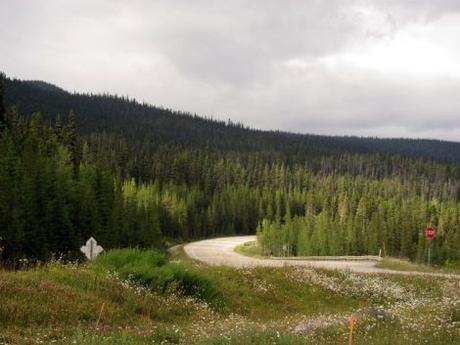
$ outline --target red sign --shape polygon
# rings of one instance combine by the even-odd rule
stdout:
[[[436,232],[435,228],[434,228],[430,226],[431,227],[427,227],[425,233],[427,238],[431,239],[431,238],[435,237],[436,233]]]

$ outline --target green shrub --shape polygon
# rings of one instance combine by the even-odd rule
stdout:
[[[185,295],[195,296],[208,301],[214,301],[219,295],[217,287],[214,281],[202,273],[191,271],[185,266],[183,264],[171,263],[162,268],[163,276],[172,279],[164,285],[163,290],[167,289],[169,286],[173,285],[176,290]]]
[[[129,249],[112,250],[98,257],[94,263],[95,267],[112,271],[117,273],[121,279],[129,279],[141,284],[151,289],[162,293],[169,292],[175,292],[185,295],[194,296],[205,300],[209,302],[214,302],[219,294],[215,282],[208,277],[201,273],[188,270],[184,264],[176,263],[170,263],[166,260],[165,256],[153,250]]]
[[[162,254],[154,250],[146,250],[131,248],[127,249],[121,249],[111,250],[97,257],[95,264],[102,267],[119,272],[123,268],[130,267],[143,267],[147,268],[164,266],[167,262],[166,257]]]

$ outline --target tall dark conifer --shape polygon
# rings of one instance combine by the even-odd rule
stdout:
[[[71,160],[73,168],[74,176],[76,176],[78,171],[78,147],[77,138],[76,119],[74,111],[70,110],[68,117],[67,127],[66,128],[65,139],[71,156]]]
[[[0,73],[0,131],[1,131],[5,128],[6,124],[6,108],[4,100],[4,91],[5,93],[4,87],[4,83],[5,75],[2,73]]]
[[[8,101],[16,99],[22,111],[27,114],[40,110],[45,112],[45,119],[16,116],[14,110],[8,110],[7,129],[0,137],[0,245],[0,257],[13,261],[22,257],[45,259],[53,252],[79,254],[78,247],[93,235],[104,248],[127,246],[160,246],[161,237],[186,239],[209,236],[254,233],[259,223],[258,234],[263,241],[265,252],[277,255],[358,254],[376,254],[381,247],[386,254],[424,260],[428,246],[421,232],[428,223],[437,226],[439,231],[433,245],[433,263],[460,263],[460,169],[457,165],[404,157],[404,149],[387,150],[388,141],[353,138],[336,139],[244,130],[241,126],[196,118],[107,96],[73,95],[39,82],[19,82],[6,79]],[[66,126],[58,119],[54,122],[54,114],[67,112],[70,104],[78,110],[82,139],[77,134],[74,112],[70,112]],[[455,154],[450,158],[460,163],[460,144],[442,143]],[[359,148],[363,143],[372,144],[379,153],[370,154],[368,149]],[[27,89],[39,85],[38,93],[18,91],[21,87]],[[431,141],[421,146],[422,150],[439,145]],[[5,108],[2,101],[1,106],[4,121]],[[396,147],[407,142],[395,141]],[[54,131],[48,124],[55,122]],[[444,154],[439,159],[450,159]]]

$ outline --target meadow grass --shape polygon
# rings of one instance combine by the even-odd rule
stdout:
[[[234,250],[238,253],[248,256],[252,257],[256,257],[260,258],[264,257],[264,255],[261,247],[257,245],[255,241],[251,241],[253,242],[249,242],[236,246]]]
[[[452,265],[448,266],[430,266],[422,264],[415,263],[410,261],[406,259],[393,258],[389,257],[384,257],[381,261],[376,264],[376,267],[384,269],[389,269],[399,271],[410,271],[421,272],[444,273],[460,273],[460,267]]]
[[[239,269],[203,265],[176,257],[181,263],[172,263],[159,253],[134,250],[108,253],[92,264],[66,264],[55,262],[40,267],[19,271],[0,271],[0,344],[124,344],[128,345],[147,344],[227,344],[231,345],[262,344],[294,345],[301,344],[344,344],[347,340],[347,324],[343,322],[353,313],[360,313],[373,308],[383,308],[391,317],[384,321],[377,321],[371,317],[364,317],[357,324],[354,344],[455,344],[460,341],[460,286],[458,280],[428,277],[412,277],[389,275],[366,275],[335,271],[314,270],[296,267]],[[217,303],[210,303],[198,294],[185,294],[183,290],[174,288],[163,290],[149,283],[151,269],[160,269],[174,264],[197,277],[205,277],[217,290]],[[321,326],[304,332],[298,326],[312,321]],[[138,279],[133,279],[132,271],[137,274]]]

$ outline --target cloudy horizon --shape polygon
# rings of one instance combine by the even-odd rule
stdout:
[[[0,56],[0,69],[10,77],[44,80],[70,91],[126,95],[152,104],[242,123],[250,127],[316,134],[425,138],[460,141],[460,99],[457,95],[460,83],[460,2],[452,0],[426,0],[412,1],[378,0],[283,1],[269,0],[227,2],[208,0],[151,1],[85,0],[79,2],[51,0],[5,0],[1,3],[0,20],[4,24],[0,34],[3,50]]]

